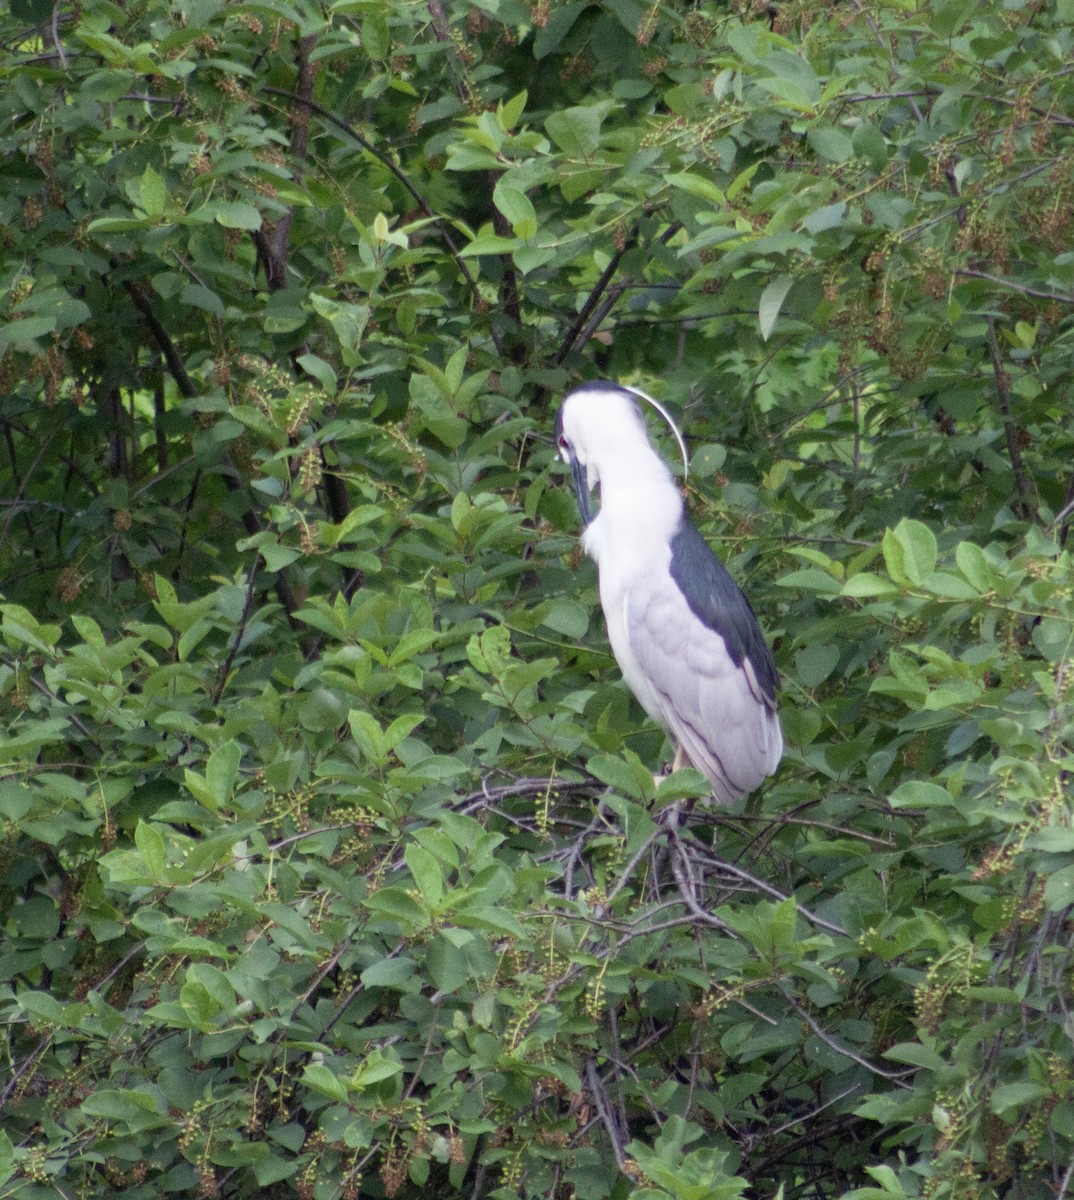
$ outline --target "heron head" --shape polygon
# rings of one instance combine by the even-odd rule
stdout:
[[[617,444],[622,442],[624,428],[635,440],[639,435],[647,445],[645,428],[636,404],[628,393],[611,383],[598,382],[586,384],[566,396],[556,417],[555,434],[557,453],[571,469],[574,490],[583,524],[588,525],[590,520],[589,495],[600,481],[602,465],[617,452]]]
[[[590,522],[589,495],[612,466],[627,472],[647,470],[654,461],[666,470],[650,443],[645,420],[636,398],[641,398],[654,405],[669,423],[683,451],[685,464],[685,448],[678,430],[662,406],[642,392],[607,381],[593,381],[582,385],[565,398],[556,417],[555,434],[557,453],[571,468],[573,485],[583,525]]]

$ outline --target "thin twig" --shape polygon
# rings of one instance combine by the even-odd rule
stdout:
[[[657,828],[653,831],[626,865],[620,870],[620,878],[612,890],[607,893],[606,901],[609,905],[625,886],[637,864],[660,836],[661,831]]]
[[[748,872],[711,853],[705,853],[702,858],[718,869],[783,902],[793,898]],[[795,901],[795,906],[799,914],[813,924],[828,931],[846,937],[850,936],[842,927],[826,920]]]
[[[622,1170],[626,1164],[625,1144],[610,1101],[597,1070],[594,1058],[591,1056],[586,1059],[585,1070],[586,1082],[592,1101],[606,1132],[618,1167]]]
[[[859,840],[884,849],[892,850],[894,843],[892,839],[863,833],[848,827],[813,819],[808,819],[782,814],[774,817],[763,813],[752,814],[751,813],[735,814],[735,822],[759,822],[780,827],[791,825],[833,833],[852,840]],[[858,544],[864,547],[874,544],[863,540],[857,542],[843,539],[818,537],[810,539],[797,539],[797,541],[812,541],[820,543]],[[703,822],[707,824],[719,825],[724,823],[725,818],[718,816],[708,819],[695,813],[693,819],[695,823]]]
[[[1022,501],[1020,505],[1011,505],[1024,519],[1031,519],[1034,506],[1032,502],[1033,489],[1023,463],[1019,438],[1020,432],[1014,423],[1009,381],[1002,359],[997,337],[994,317],[989,314],[986,319],[988,353],[992,364],[1003,422],[1004,432],[1017,490]]]
[[[635,284],[634,277],[627,277],[610,290],[575,340],[574,348],[581,350],[597,331],[603,323],[608,314],[624,293]],[[675,221],[657,239],[657,244],[666,245],[682,227],[682,222]]]
[[[684,903],[691,913],[703,924],[713,926],[733,937],[736,936],[726,923],[702,909],[697,899],[696,886],[693,879],[689,861],[677,832],[673,825],[669,824],[667,830],[671,856],[672,871]]]
[[[296,103],[305,104],[324,120],[349,136],[363,149],[372,155],[395,176],[412,197],[424,215],[432,219],[452,258],[471,291],[476,302],[483,305],[477,283],[464,261],[447,228],[443,217],[434,212],[424,197],[403,171],[389,156],[378,149],[343,120],[311,99],[307,100],[289,91],[267,85],[263,90],[267,93],[281,96]],[[498,330],[490,323],[490,335],[499,354],[503,355],[504,349]]]
[[[29,483],[31,477],[46,451],[50,446],[55,438],[55,434],[50,433],[42,442],[40,449],[21,480],[15,501],[21,501],[25,490]],[[0,530],[0,547],[6,542],[11,524],[19,509],[14,506],[5,521],[1,532]],[[13,461],[13,472],[15,466]]]
[[[185,399],[195,399],[198,395],[198,389],[186,370],[182,357],[167,331],[157,318],[150,302],[139,284],[131,280],[124,280],[122,284],[151,332],[158,348],[165,358],[170,372]]]
[[[1072,1158],[1063,1177],[1056,1195],[1056,1200],[1064,1200],[1070,1187],[1071,1183],[1074,1178],[1074,1158]]]
[[[430,1021],[428,1033],[419,1058],[412,1071],[410,1080],[401,1097],[404,1103],[410,1099],[421,1077],[422,1072],[429,1056],[434,1038],[437,1031],[439,1015],[443,1000],[442,996],[439,992],[434,1002],[435,1011]]]
[[[51,21],[51,30],[54,49],[64,70],[68,70],[68,63],[59,32],[59,24],[63,0],[56,0],[53,9]]]
[[[219,703],[233,664],[246,631],[252,606],[255,580],[261,557],[259,553],[255,553],[248,570],[248,576],[242,611],[226,658],[220,669],[218,680],[212,695],[212,703],[214,707]]]
[[[870,1072],[893,1083],[904,1090],[912,1090],[911,1085],[905,1082],[905,1077],[913,1072],[913,1070],[894,1072],[886,1070],[843,1045],[825,1031],[806,1009],[797,1000],[789,989],[781,985],[779,989],[785,1000],[805,1022],[816,1036],[832,1051],[855,1062]]]
[[[586,299],[551,360],[554,365],[560,365],[574,347],[577,339],[601,297],[613,278],[626,251],[635,245],[638,229],[637,225],[628,236],[622,248],[615,253]]]
[[[956,267],[954,273],[959,276],[977,279],[994,283],[1003,287],[1027,296],[1048,301],[1070,305],[1074,305],[1074,292],[1065,294],[1037,289],[1021,284],[1011,279],[970,268]]]
[[[38,1057],[43,1054],[51,1042],[54,1035],[49,1033],[41,1038],[37,1045],[18,1066],[14,1067],[11,1079],[0,1094],[0,1114],[4,1111],[7,1101],[16,1089],[19,1080],[31,1066]]]
[[[798,1125],[804,1124],[818,1116],[821,1112],[845,1099],[861,1088],[861,1083],[855,1083],[851,1087],[802,1116],[786,1122],[770,1132],[766,1135],[773,1138]]]
[[[156,317],[152,305],[139,283],[124,279],[123,286],[146,323],[184,399],[197,399],[199,390],[187,371],[181,355],[164,326]],[[275,590],[292,628],[299,628],[294,614],[300,604],[285,574],[281,571],[276,574]],[[247,507],[240,518],[249,536],[253,536],[261,531],[260,523],[254,512]],[[229,490],[236,490],[240,485],[225,472],[220,475]]]

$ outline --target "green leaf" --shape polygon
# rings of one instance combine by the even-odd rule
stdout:
[[[868,160],[870,167],[874,170],[881,170],[886,161],[888,152],[886,140],[877,126],[867,121],[862,121],[855,128],[852,135],[852,146],[855,154]]]
[[[246,231],[260,230],[262,223],[261,213],[253,205],[236,201],[213,201],[209,207],[213,220],[224,227]]]
[[[1044,891],[1044,900],[1048,911],[1053,912],[1061,911],[1074,903],[1074,866],[1062,868],[1049,875],[1046,881]]]
[[[1063,826],[1049,826],[1038,830],[1028,836],[1024,842],[1027,847],[1051,853],[1069,853],[1074,852],[1074,828]]]
[[[866,1171],[875,1181],[881,1185],[881,1189],[857,1189],[848,1195],[854,1195],[859,1200],[866,1200],[871,1195],[878,1199],[892,1196],[902,1198],[907,1196],[906,1192],[894,1170],[885,1164],[866,1166]]]
[[[584,638],[588,629],[590,616],[588,610],[580,602],[567,598],[559,598],[554,601],[541,619],[542,625],[566,637],[577,640]]]
[[[230,803],[237,778],[242,755],[242,748],[235,741],[229,741],[222,744],[209,756],[206,766],[206,784],[214,799],[216,807],[224,808]]]
[[[524,89],[508,101],[499,103],[497,113],[500,126],[506,133],[513,130],[525,109],[528,99],[528,92]]]
[[[890,582],[870,572],[862,571],[848,579],[842,588],[842,595],[854,598],[866,599],[899,594],[899,589]]]
[[[712,203],[714,207],[721,208],[727,203],[726,195],[711,179],[703,175],[689,172],[673,172],[665,176],[664,182],[671,187]]]
[[[81,1110],[88,1115],[107,1119],[133,1130],[158,1128],[165,1124],[158,1116],[156,1099],[147,1093],[132,1088],[114,1089],[103,1088],[96,1090],[81,1102]]]
[[[467,982],[469,974],[466,958],[463,952],[444,936],[437,936],[429,945],[426,956],[426,964],[431,978],[438,991],[446,995],[458,992]]]
[[[762,340],[767,341],[772,333],[786,297],[793,283],[793,278],[788,275],[780,275],[769,282],[762,293],[758,308],[759,327]]]
[[[316,1091],[340,1103],[346,1103],[349,1095],[346,1084],[326,1065],[321,1063],[309,1063],[303,1068],[302,1077],[302,1083]]]
[[[920,1067],[937,1072],[945,1071],[948,1064],[938,1053],[918,1042],[904,1042],[892,1046],[884,1052],[884,1057],[892,1061]]]
[[[380,1050],[374,1050],[358,1068],[352,1080],[352,1085],[357,1089],[367,1087],[402,1074],[403,1070],[402,1064],[395,1060],[387,1057]]]
[[[1033,642],[1045,659],[1054,664],[1064,663],[1070,656],[1074,640],[1074,615],[1064,615],[1060,617],[1046,616],[1034,625],[1032,636]]]
[[[889,805],[894,808],[918,808],[925,809],[939,807],[950,807],[953,802],[949,792],[937,784],[923,780],[910,780],[900,785],[888,798]]]
[[[320,357],[311,353],[298,356],[297,363],[320,383],[323,389],[330,395],[335,395],[338,385],[337,374],[330,364]]]
[[[925,590],[937,596],[954,599],[969,600],[976,600],[978,596],[978,591],[958,576],[948,572],[938,571],[926,576],[922,581],[922,585]]]
[[[618,791],[624,796],[636,799],[651,798],[655,793],[655,784],[652,776],[634,755],[630,755],[630,760],[609,755],[595,755],[587,762],[588,771],[602,782]]]
[[[11,1178],[15,1171],[15,1162],[14,1147],[9,1137],[4,1131],[0,1130],[0,1185],[4,1184]]]
[[[429,918],[422,906],[403,888],[391,886],[378,889],[364,901],[366,907],[377,914],[397,920],[410,930],[416,931],[428,926]]]
[[[365,969],[361,974],[361,983],[368,988],[386,988],[406,992],[414,990],[415,964],[411,958],[386,958]]]
[[[1026,1080],[997,1086],[991,1094],[991,1108],[995,1114],[1002,1115],[1013,1108],[1030,1106],[1034,1109],[1043,1099],[1051,1093],[1051,1089],[1045,1085]]]
[[[223,316],[225,311],[223,303],[218,294],[214,291],[200,284],[185,284],[181,290],[180,295],[182,303],[206,312],[216,316]]]
[[[52,9],[47,0],[11,0],[10,7],[12,15],[21,21],[26,21],[33,25],[39,24],[46,20],[51,14]]]
[[[387,57],[391,45],[389,28],[385,13],[381,11],[373,11],[366,14],[361,20],[361,45],[363,49],[372,59],[383,60]]]
[[[32,342],[35,339],[52,333],[56,327],[56,317],[49,315],[39,315],[7,321],[0,326],[0,353],[9,346]]]
[[[0,613],[2,617],[0,629],[8,646],[27,646],[40,652],[47,657],[52,657],[52,647],[59,641],[60,631],[58,626],[40,623],[25,607],[13,604],[0,604]]]
[[[842,129],[820,125],[808,131],[808,140],[814,151],[824,159],[831,162],[844,163],[854,156],[855,150],[851,137]]]
[[[134,834],[135,844],[145,864],[148,876],[157,882],[165,883],[167,859],[164,841],[158,830],[143,821],[139,821]]]
[[[807,568],[788,573],[780,577],[777,583],[782,587],[797,589],[803,589],[829,595],[838,595],[843,589],[840,581],[825,571],[818,568]]]
[[[569,158],[586,160],[598,149],[602,123],[614,105],[608,101],[603,101],[592,105],[568,107],[551,113],[545,122],[545,129],[552,141]]]
[[[517,243],[512,239],[489,234],[473,238],[461,251],[459,256],[465,258],[487,255],[507,254],[517,249]]]
[[[840,656],[837,646],[815,643],[798,652],[795,661],[798,678],[802,685],[809,688],[817,687],[827,679],[838,664]]]
[[[441,865],[432,854],[421,846],[413,843],[406,847],[404,858],[424,901],[433,911],[439,907],[444,891],[444,882]]]
[[[937,558],[937,546],[935,536],[927,526],[911,518],[903,518],[895,528],[886,530],[883,539],[882,546],[885,562],[889,575],[897,584],[919,586],[934,572]]]
[[[291,1177],[298,1171],[300,1164],[297,1159],[288,1160],[277,1155],[271,1155],[257,1159],[253,1164],[253,1170],[256,1181],[260,1188],[270,1188],[272,1184],[276,1183]]]
[[[363,756],[374,765],[383,765],[387,760],[387,748],[383,731],[379,723],[371,713],[361,710],[351,710],[348,714],[348,721],[353,738]]]
[[[64,1007],[52,995],[44,991],[26,990],[19,993],[17,999],[19,1008],[29,1016],[38,1021],[63,1027],[65,1023]]]
[[[493,191],[493,202],[497,208],[509,222],[516,236],[523,239],[533,238],[537,231],[537,217],[534,207],[524,192],[507,184],[502,177],[496,184]]]
[[[163,216],[167,195],[165,183],[162,177],[150,166],[146,167],[139,182],[139,201],[141,207],[148,217],[157,218]]]

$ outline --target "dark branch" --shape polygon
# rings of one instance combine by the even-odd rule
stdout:
[[[987,343],[994,374],[1003,422],[1005,438],[1020,501],[1012,504],[1013,510],[1026,520],[1032,519],[1035,507],[1033,488],[1021,457],[1020,432],[1014,421],[1008,377],[1003,363],[996,333],[994,316],[988,315],[987,320]]]
[[[305,100],[300,96],[280,88],[268,86],[263,89],[266,93],[281,96],[294,102],[307,104],[310,110],[354,140],[360,147],[372,155],[395,176],[413,198],[423,214],[433,220],[448,249],[449,253],[473,294],[476,304],[484,306],[476,281],[461,257],[458,249],[446,228],[443,217],[434,212],[422,194],[388,155],[379,150],[349,125],[313,100]],[[490,334],[498,352],[502,355],[504,350],[498,330],[491,324]]]

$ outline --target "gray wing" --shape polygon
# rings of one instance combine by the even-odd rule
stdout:
[[[625,616],[630,647],[659,708],[658,718],[679,742],[690,760],[711,782],[717,802],[728,806],[739,796],[755,789],[779,764],[783,742],[771,688],[762,687],[749,655],[736,665],[723,635],[698,618],[670,573],[656,572],[631,590]]]

